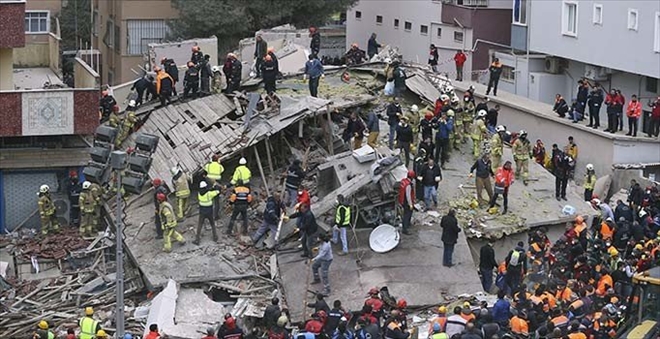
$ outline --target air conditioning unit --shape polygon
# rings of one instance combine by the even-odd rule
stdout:
[[[608,75],[612,74],[612,70],[608,68],[604,67],[589,65],[585,65],[585,70],[584,77],[588,79],[595,80],[607,80],[608,76]]]
[[[559,58],[555,57],[546,57],[545,60],[545,72],[553,74],[559,74],[561,70],[561,61]]]

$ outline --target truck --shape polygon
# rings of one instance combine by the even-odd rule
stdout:
[[[632,279],[633,285],[633,293],[627,308],[627,314],[625,323],[619,330],[616,337],[624,339],[651,339],[660,337],[660,266],[635,274]]]

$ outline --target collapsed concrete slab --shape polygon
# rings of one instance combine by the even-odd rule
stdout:
[[[164,289],[153,299],[147,320],[147,325],[143,334],[145,337],[149,332],[149,324],[157,324],[161,330],[167,331],[175,326],[175,321],[174,323],[178,294],[178,288],[175,280],[169,279]]]

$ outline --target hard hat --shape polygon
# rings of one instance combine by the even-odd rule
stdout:
[[[206,334],[210,336],[213,336],[215,333],[215,329],[212,327],[208,327],[206,331]]]
[[[641,244],[636,244],[634,247],[634,249],[639,250],[639,251],[643,250],[643,245]]]
[[[379,294],[379,291],[377,287],[374,287],[369,290],[368,295],[375,295]]]
[[[496,127],[496,132],[503,132],[505,131],[505,127],[502,125],[500,125]]]
[[[445,94],[442,94],[440,97],[441,100],[444,101],[449,100],[449,96]]]
[[[89,189],[91,186],[91,182],[87,181],[84,181],[82,185],[82,188],[85,189]]]
[[[39,190],[41,193],[45,193],[49,192],[49,186],[44,184],[45,185],[41,185]]]
[[[162,193],[158,193],[156,196],[157,201],[161,202],[165,201],[167,197],[166,196],[166,195]]]
[[[464,301],[463,307],[466,308],[470,308],[471,306],[471,304],[470,303],[466,301],[465,303]]]
[[[646,216],[647,214],[647,213],[643,208],[641,211],[640,209],[639,216],[641,218],[642,218]]]
[[[162,184],[162,180],[159,178],[155,178],[152,180],[152,184],[154,187],[159,186]]]
[[[215,72],[220,72],[220,67],[216,65],[217,66],[212,66],[212,72],[217,73]]]
[[[433,331],[436,332],[440,331],[441,329],[441,327],[439,323],[434,323],[433,326]]]
[[[388,64],[392,62],[392,59],[388,57],[389,58],[386,58],[385,57],[384,62]]]
[[[578,215],[575,220],[576,223],[583,223],[584,221],[583,217],[580,215]]]
[[[85,310],[85,315],[88,315],[89,316],[94,314],[94,311],[92,307],[86,307]]]
[[[130,333],[126,333],[123,338],[124,339],[133,339],[133,337]]]
[[[453,103],[457,103],[459,102],[459,98],[457,96],[453,96],[451,99],[452,104]]]
[[[608,217],[607,216],[606,221],[610,221],[610,222],[614,220],[610,217]]]
[[[107,337],[107,336],[106,332],[102,329],[101,329],[97,331],[96,336],[97,338],[101,337],[99,338]]]
[[[608,250],[608,254],[611,256],[615,256],[619,254],[618,250],[613,246],[611,246]]]
[[[43,330],[47,330],[49,326],[48,327],[48,323],[44,320],[42,320],[38,323],[38,327]]]
[[[451,117],[455,116],[455,112],[452,110],[448,110],[447,112],[447,116]]]
[[[247,164],[247,160],[243,157],[241,157],[239,161],[240,166],[241,165],[245,165]]]
[[[397,308],[398,308],[402,309],[407,307],[407,301],[405,299],[401,299],[397,301]]]
[[[172,175],[176,175],[179,171],[179,170],[178,166],[175,166],[171,168],[171,173]]]
[[[475,87],[472,85],[470,85],[468,89],[468,91],[472,90],[471,91],[475,90]]]
[[[601,201],[598,199],[592,199],[591,202],[592,204],[599,205],[601,204]]]
[[[136,101],[134,100],[130,100],[128,104],[130,106],[132,106],[130,107],[136,106]]]
[[[415,172],[413,170],[409,170],[407,175],[409,179],[410,178],[415,178]]]
[[[478,117],[485,117],[487,114],[488,113],[484,110],[480,110],[478,113]]]
[[[277,320],[277,325],[281,327],[283,327],[287,324],[288,320],[288,319],[285,315],[281,315]]]
[[[449,85],[449,86],[446,87],[446,91],[449,92],[453,91],[454,89],[454,87]]]
[[[201,181],[199,185],[199,188],[202,189],[207,187],[208,185],[206,181]]]
[[[447,307],[443,305],[444,306],[440,306],[438,309],[438,313],[444,314],[447,313]]]
[[[412,105],[411,107],[411,111],[414,112],[418,112],[419,109],[417,105]]]
[[[587,163],[586,168],[589,171],[593,171],[594,169],[594,165],[592,164],[588,164]]]
[[[522,130],[519,132],[520,136],[527,136],[527,131],[523,130]]]

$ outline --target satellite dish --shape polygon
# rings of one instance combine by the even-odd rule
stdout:
[[[398,230],[394,226],[387,224],[382,224],[374,229],[371,233],[369,239],[369,243],[370,247],[374,252],[381,253],[385,253],[390,251],[398,245],[400,240],[400,236]]]

